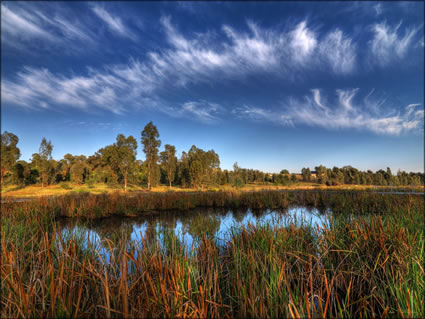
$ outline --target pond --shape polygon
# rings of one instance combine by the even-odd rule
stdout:
[[[85,221],[78,221],[74,219],[60,219],[59,224],[65,236],[76,237],[83,241],[83,245],[90,244],[100,244],[99,248],[107,246],[102,244],[107,239],[112,241],[116,246],[120,244],[133,242],[141,246],[148,241],[161,243],[166,235],[172,233],[189,250],[197,243],[197,239],[207,236],[215,239],[219,245],[226,243],[230,236],[232,231],[236,230],[242,226],[256,226],[260,224],[267,224],[284,227],[291,224],[315,228],[325,226],[329,221],[329,217],[331,213],[328,209],[320,210],[316,208],[295,206],[282,210],[274,210],[254,211],[250,209],[234,210],[215,208],[199,208],[183,212],[179,211],[156,212],[151,214],[137,217],[117,217]]]

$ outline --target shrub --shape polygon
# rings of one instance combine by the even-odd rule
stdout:
[[[62,182],[61,184],[60,182],[60,187],[63,189],[68,190],[72,189],[72,188],[68,182]]]

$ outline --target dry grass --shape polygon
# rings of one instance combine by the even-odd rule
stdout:
[[[111,188],[105,184],[99,183],[90,188],[86,185],[70,184],[71,189],[65,189],[58,185],[51,185],[43,187],[39,185],[32,185],[24,187],[13,185],[3,186],[1,190],[2,197],[13,198],[27,198],[47,196],[53,196],[85,192],[96,194],[119,192],[124,193],[123,187]],[[247,184],[240,188],[236,188],[231,185],[224,185],[207,187],[202,191],[242,191],[240,192],[249,191],[280,190],[356,190],[360,191],[365,190],[392,190],[385,186],[380,186],[376,187],[371,185],[348,185],[328,186],[315,183],[305,183],[303,182],[294,184],[290,186],[269,185],[261,184]],[[174,187],[170,188],[164,185],[152,187],[151,192],[158,193],[171,192],[197,192],[201,189],[190,188]],[[424,192],[424,186],[417,186],[413,188],[410,186],[400,186],[396,189],[409,191]],[[146,188],[136,185],[128,185],[128,193],[141,192],[147,192]]]

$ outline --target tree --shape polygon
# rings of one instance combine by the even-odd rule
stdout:
[[[83,155],[79,155],[81,156],[77,156],[73,157],[72,163],[69,172],[70,181],[75,182],[73,183],[83,184],[88,174],[88,170],[86,160],[87,160],[85,156]],[[66,154],[69,155],[71,154]]]
[[[301,172],[303,180],[304,181],[310,181],[311,179],[311,172],[309,168],[303,168]]]
[[[135,164],[137,152],[137,142],[135,138],[130,135],[127,139],[124,135],[120,134],[117,136],[117,140],[114,146],[114,150],[113,159],[118,167],[124,179],[124,191],[126,192],[127,188],[128,178],[129,173]]]
[[[159,134],[157,129],[155,125],[150,121],[144,128],[144,129],[141,133],[141,141],[144,146],[143,150],[146,155],[146,159],[148,168],[148,190],[152,189],[151,188],[151,178],[152,170],[153,166],[157,163],[158,157],[158,150],[162,142],[159,139]]]
[[[315,168],[317,176],[317,180],[319,184],[325,184],[327,180],[327,171],[325,166],[321,165],[316,167]]]
[[[48,182],[49,172],[51,169],[52,152],[53,148],[51,141],[48,141],[43,137],[39,150],[39,165],[41,176],[42,187],[44,187],[44,184]]]
[[[165,149],[164,151],[160,153],[160,157],[161,163],[167,172],[168,179],[169,183],[169,187],[171,190],[172,182],[174,179],[176,168],[177,159],[175,155],[176,151],[175,146],[167,144],[165,145]]]
[[[193,145],[188,153],[189,159],[189,172],[192,184],[196,187],[202,186],[200,187],[203,189],[205,183],[208,182],[213,172],[213,170],[218,168],[220,163],[218,154],[216,154],[214,150],[211,150],[206,152],[200,149]]]
[[[20,156],[20,151],[17,145],[19,141],[18,137],[12,133],[5,131],[1,136],[1,179],[0,184],[3,185],[4,177],[7,171],[11,171]]]
[[[176,171],[176,175],[177,183],[183,186],[184,187],[189,187],[190,185],[189,161],[189,155],[184,151],[183,151],[181,156],[177,163]]]

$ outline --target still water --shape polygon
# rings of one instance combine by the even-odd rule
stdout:
[[[185,247],[190,250],[197,240],[205,235],[215,239],[220,244],[224,244],[229,239],[231,232],[236,230],[242,226],[256,226],[262,224],[267,224],[284,227],[291,224],[316,228],[321,228],[329,222],[330,211],[297,206],[282,210],[274,210],[254,211],[250,209],[234,210],[215,208],[199,208],[183,212],[179,211],[157,212],[137,217],[118,217],[89,221],[77,221],[73,219],[63,219],[58,222],[65,236],[79,237],[84,242],[92,244],[105,242],[110,239],[115,245],[132,242],[143,246],[143,242],[155,240],[161,243],[164,239],[165,234],[172,232]],[[99,245],[104,247],[107,245]]]

